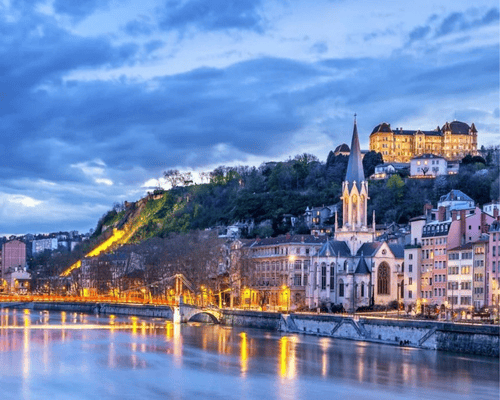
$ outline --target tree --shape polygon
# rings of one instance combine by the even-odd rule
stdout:
[[[170,183],[171,187],[174,188],[178,186],[178,185],[181,181],[181,175],[178,169],[171,169],[164,172],[164,176],[166,180]]]
[[[365,178],[368,178],[375,173],[375,167],[380,164],[383,164],[383,157],[381,153],[379,152],[371,151],[367,153],[366,153],[362,161],[363,165],[364,172]]]

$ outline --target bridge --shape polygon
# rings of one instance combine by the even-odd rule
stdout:
[[[223,314],[218,308],[214,307],[200,307],[192,305],[180,303],[178,306],[172,306],[173,312],[173,321],[176,323],[185,323],[191,321],[193,317],[202,314],[206,315],[210,318],[212,322],[218,324],[221,322]]]

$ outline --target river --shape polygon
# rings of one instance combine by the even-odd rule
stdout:
[[[178,324],[159,319],[16,310],[0,310],[0,399],[7,399],[255,399],[472,399],[499,399],[499,360],[491,358],[468,356],[303,335],[289,335],[255,329],[233,328],[202,323]]]

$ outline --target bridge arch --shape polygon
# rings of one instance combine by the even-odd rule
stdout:
[[[187,322],[193,322],[196,318],[196,317],[204,315],[208,316],[212,323],[213,322],[215,324],[220,324],[219,318],[209,311],[201,311],[199,312],[193,313],[192,315],[188,317]]]

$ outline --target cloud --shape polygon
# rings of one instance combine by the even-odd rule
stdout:
[[[311,46],[311,48],[310,50],[312,53],[323,54],[327,52],[328,50],[328,45],[324,42],[317,42]]]
[[[128,21],[123,30],[128,34],[132,36],[138,36],[142,35],[147,36],[154,32],[155,28],[154,24],[153,24],[148,20],[140,19],[136,19],[131,21]]]
[[[146,26],[118,25],[122,36],[104,35],[87,36],[63,29],[52,17],[26,11],[22,22],[0,14],[0,90],[4,95],[0,105],[4,146],[0,146],[0,179],[2,230],[41,230],[58,224],[58,229],[89,229],[116,200],[135,200],[145,192],[141,185],[170,168],[202,170],[218,164],[257,162],[268,159],[284,159],[299,152],[329,152],[331,144],[342,143],[352,130],[352,115],[357,111],[361,141],[365,142],[373,127],[384,120],[398,124],[408,121],[408,128],[431,129],[454,117],[482,121],[476,123],[481,137],[498,135],[499,45],[474,45],[476,31],[462,24],[474,21],[491,26],[498,17],[497,8],[484,11],[429,19],[426,25],[410,33],[410,40],[424,48],[423,52],[387,52],[381,57],[323,59],[335,47],[316,37],[290,46],[303,46],[302,58],[268,57],[256,51],[246,60],[217,67],[182,68],[188,72],[167,74],[161,69],[173,59],[161,59],[164,49],[171,51],[168,34],[159,35],[153,18],[139,18]],[[181,32],[191,29],[213,38],[213,31],[231,30],[248,33],[261,32],[264,25],[259,2],[202,2],[197,0],[166,3],[159,14],[163,22],[171,21],[162,28]],[[471,38],[467,49],[457,46],[447,50],[445,58],[439,50],[430,54],[429,48],[447,17],[452,33],[462,28]],[[144,78],[136,66],[154,58],[155,78]],[[247,49],[221,46],[219,54],[246,53]],[[372,33],[368,40],[384,35],[382,31]],[[464,39],[448,33],[450,41]],[[181,47],[186,43],[180,40],[173,45]],[[258,40],[267,40],[264,34]]]
[[[478,18],[477,15],[478,11],[475,9],[471,9],[465,12],[454,12],[449,14],[440,20],[437,15],[433,15],[428,21],[428,25],[420,26],[413,29],[409,34],[409,43],[415,42],[425,39],[437,38],[454,33],[465,32],[473,29],[476,30],[483,26],[491,25],[499,21],[500,15],[498,8],[491,8]]]
[[[97,10],[101,10],[107,8],[111,0],[80,0],[76,1],[58,0],[54,0],[53,5],[54,11],[60,14],[64,14],[74,18],[76,20],[80,20],[92,14]]]
[[[1,194],[0,192],[0,204],[5,206],[5,202],[13,204],[17,206],[21,206],[25,208],[32,208],[37,206],[41,204],[42,202],[31,197],[23,195]]]
[[[216,0],[189,0],[185,1],[175,0],[167,1],[164,7],[159,9],[161,16],[158,22],[162,30],[176,30],[183,31],[189,28],[193,28],[203,31],[218,31],[230,29],[246,30],[258,32],[262,32],[263,28],[263,21],[258,11],[261,1],[259,0],[240,0],[236,1]]]

